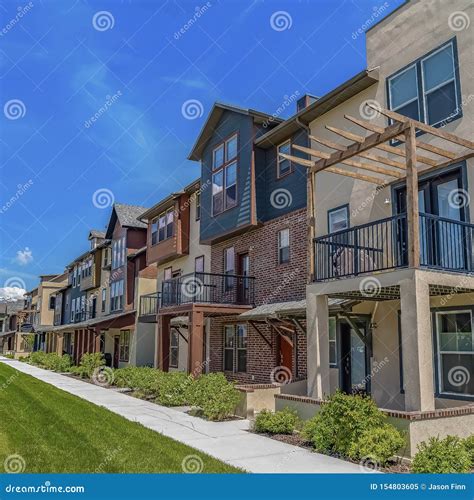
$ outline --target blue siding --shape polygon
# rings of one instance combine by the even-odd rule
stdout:
[[[208,184],[210,189],[204,189],[201,195],[201,219],[200,224],[201,240],[207,240],[215,238],[233,229],[249,224],[251,220],[251,164],[253,141],[253,121],[251,117],[243,114],[225,111],[215,129],[214,135],[209,141],[203,151],[201,181],[203,186]],[[235,132],[239,132],[239,155],[237,173],[237,206],[214,217],[212,215],[212,150],[225,139]]]

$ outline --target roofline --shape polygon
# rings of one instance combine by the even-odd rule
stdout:
[[[285,121],[258,138],[255,142],[256,146],[269,147],[274,144],[271,138],[275,135],[281,133],[287,128],[296,123],[300,129],[298,122],[308,124],[315,119],[312,115],[317,114],[318,109],[324,104],[329,104],[344,92],[352,89],[356,90],[356,84],[366,85],[365,87],[348,96],[345,100],[349,99],[366,88],[378,82],[378,67],[370,70],[366,69],[358,73],[335,88],[320,98]],[[288,135],[292,135],[289,131]],[[270,140],[270,143],[266,142]]]
[[[405,1],[386,16],[364,31],[367,33],[373,29],[378,26],[393,15],[394,14],[404,7],[409,4],[411,0],[405,0]]]
[[[216,108],[222,108],[223,110],[232,111],[251,116],[261,118],[263,121],[272,119],[272,123],[280,123],[284,121],[280,118],[276,118],[269,114],[262,112],[249,108],[242,108],[238,106],[222,103],[216,101],[213,106],[206,119],[206,120],[198,134],[197,138],[187,158],[192,161],[199,161],[200,157],[196,156],[196,150],[201,138],[209,123],[210,119]]]
[[[182,195],[187,193],[189,194],[194,192],[198,190],[200,186],[200,178],[196,179],[186,186],[180,191],[172,193],[165,198],[161,200],[141,215],[138,220],[146,223],[152,218],[156,216],[158,212],[164,210],[169,207],[170,203]]]

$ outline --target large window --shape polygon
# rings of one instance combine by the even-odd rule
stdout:
[[[407,116],[434,126],[448,122],[461,115],[460,90],[459,81],[457,75],[457,56],[455,42],[452,40],[405,68],[388,79],[388,99],[390,109]]]
[[[110,292],[110,310],[112,311],[121,310],[123,307],[124,283],[124,279],[111,283]]]
[[[112,269],[115,269],[124,265],[125,263],[125,257],[126,253],[125,244],[125,237],[123,237],[112,241]]]
[[[179,333],[174,329],[173,329],[170,334],[170,358],[169,363],[170,367],[177,368],[178,368],[179,360]]]
[[[224,274],[226,275],[225,282],[225,289],[226,291],[233,288],[234,284],[235,266],[235,250],[233,246],[228,248],[224,249]]]
[[[280,154],[281,153],[288,155],[291,155],[291,141],[287,141],[277,147],[277,178],[280,178],[290,173],[292,168],[291,162],[287,159],[283,158]]]
[[[123,330],[120,332],[119,349],[119,358],[121,362],[128,362],[129,360],[130,348],[130,330]]]
[[[290,262],[290,239],[289,228],[278,231],[278,264],[284,264]]]
[[[247,324],[238,324],[236,325],[226,325],[224,328],[224,371],[241,372],[247,372]]]
[[[151,234],[151,244],[154,245],[169,238],[173,236],[174,228],[174,209],[170,209],[161,214],[155,219],[152,221]]]
[[[237,165],[238,137],[237,133],[214,149],[213,154],[212,198],[213,215],[217,215],[225,210],[233,207],[237,205]]]
[[[474,333],[473,310],[468,308],[452,311],[444,311],[436,313],[438,373],[438,392],[442,395],[467,396],[474,397],[474,343]]]

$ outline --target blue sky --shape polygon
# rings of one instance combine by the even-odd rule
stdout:
[[[403,0],[365,0],[257,1],[247,0],[176,1],[148,0],[121,1],[37,0],[20,2],[8,0],[0,5],[1,22],[0,67],[1,122],[0,219],[0,288],[23,284],[29,289],[36,285],[38,275],[61,272],[66,264],[86,249],[89,228],[104,228],[110,213],[110,201],[149,206],[199,176],[199,164],[185,160],[214,101],[227,102],[272,113],[292,93],[323,95],[365,67],[365,37],[353,34],[379,11],[380,19],[400,5]],[[197,106],[183,107],[190,100],[198,101]],[[295,110],[287,109],[287,117]]]

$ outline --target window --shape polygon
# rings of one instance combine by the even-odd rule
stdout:
[[[203,273],[204,271],[204,256],[200,256],[195,258],[195,272],[198,273]]]
[[[124,280],[123,279],[112,283],[110,289],[110,310],[112,311],[121,310],[123,307]]]
[[[235,251],[233,246],[228,248],[224,249],[224,274],[226,275],[225,282],[225,291],[232,289],[234,285],[234,280],[233,276],[235,275]]]
[[[289,232],[289,228],[278,231],[278,263],[281,264],[288,263],[290,260],[290,249]]]
[[[158,242],[158,219],[154,219],[152,222],[151,227],[151,244],[154,245]]]
[[[50,296],[49,299],[49,309],[55,309],[56,299],[56,297],[54,296]]]
[[[474,334],[473,313],[472,309],[462,310],[437,312],[436,317],[438,372],[438,390],[440,394],[474,397],[474,379],[471,375],[474,371]]]
[[[173,236],[174,228],[174,209],[169,209],[168,211],[164,212],[152,222],[152,226],[151,241],[152,245],[154,245],[169,238]]]
[[[120,332],[119,349],[119,360],[122,362],[128,362],[129,360],[130,342],[130,330],[124,330]]]
[[[106,308],[106,287],[102,288],[101,297],[101,312],[105,312]]]
[[[170,367],[177,368],[178,368],[179,358],[179,334],[174,328],[171,332],[170,337],[170,359],[169,363]]]
[[[103,251],[103,268],[108,267],[109,264],[110,266],[111,254],[111,249],[109,248],[104,248]]]
[[[450,41],[391,77],[387,79],[389,108],[399,113],[434,126],[440,125],[461,115],[459,79],[457,73],[457,52],[455,41]]]
[[[281,144],[277,148],[277,178],[280,178],[290,173],[292,168],[290,160],[284,158],[280,156],[280,152],[284,154],[289,155],[291,154],[291,141],[286,141],[285,143]]]
[[[164,280],[168,280],[172,278],[172,267],[169,267],[164,269]]]
[[[349,228],[349,209],[348,204],[328,211],[328,227],[329,233],[333,233],[339,231]]]
[[[199,192],[196,193],[195,202],[195,219],[196,221],[200,220],[201,212],[201,196]]]
[[[224,211],[237,205],[237,164],[238,136],[237,133],[213,150],[213,168],[214,172],[212,178],[212,199],[213,215],[216,215]]]
[[[174,212],[173,210],[169,210],[166,215],[166,238],[169,238],[173,236],[174,218]]]
[[[224,328],[224,371],[242,372],[246,372],[247,364],[247,326],[244,324],[239,324],[235,325],[226,325]]]
[[[112,269],[115,269],[124,265],[125,261],[125,237],[123,237],[112,241]]]
[[[329,358],[330,366],[337,366],[337,337],[336,332],[337,327],[336,318],[330,316],[329,321]]]

